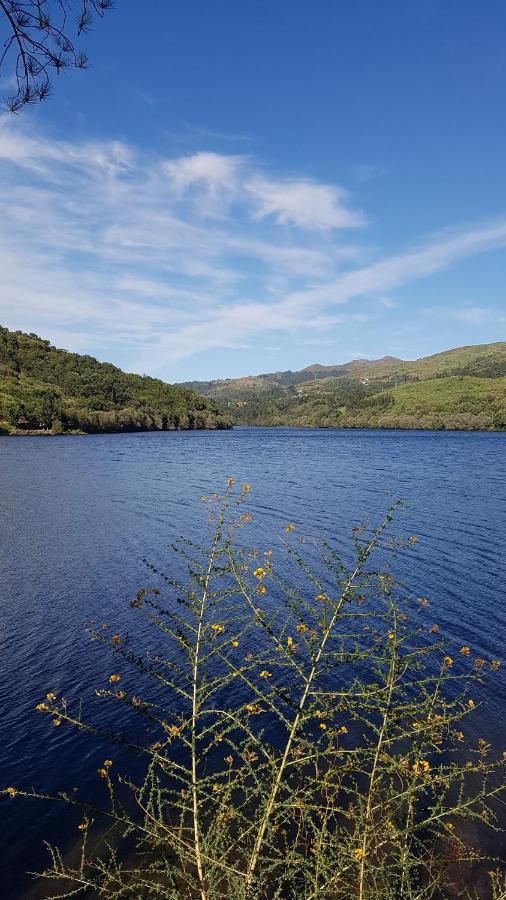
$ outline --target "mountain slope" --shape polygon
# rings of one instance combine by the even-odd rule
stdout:
[[[219,408],[228,411],[236,424],[277,425],[299,425],[333,427],[459,428],[497,430],[506,428],[506,342],[457,348],[413,361],[405,361],[389,357],[378,360],[355,360],[340,366],[310,366],[299,372],[286,372],[211,382],[192,383],[192,387],[215,400]]]
[[[111,364],[98,362],[95,358],[57,349],[36,335],[10,331],[0,326],[0,432],[53,431],[115,432],[124,431],[217,428],[228,427],[228,419],[217,411],[215,404],[188,390],[148,377],[125,373]]]

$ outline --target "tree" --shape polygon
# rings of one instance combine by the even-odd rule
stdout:
[[[5,65],[11,65],[15,88],[14,92],[7,100],[7,107],[12,112],[16,112],[24,106],[47,99],[50,94],[52,75],[68,68],[84,69],[87,64],[87,57],[76,44],[76,40],[90,28],[95,15],[102,17],[107,9],[112,8],[112,0],[0,0],[0,73]],[[6,31],[6,38],[2,41],[2,31]]]

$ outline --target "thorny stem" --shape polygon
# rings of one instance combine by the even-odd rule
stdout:
[[[375,785],[377,768],[385,734],[389,720],[392,695],[395,682],[395,677],[397,658],[395,643],[395,638],[393,645],[387,685],[387,695],[384,714],[378,736],[377,744],[369,781],[364,824],[364,829],[361,848],[362,852],[360,865],[359,884],[359,900],[363,900],[364,894],[364,885],[367,845],[370,818],[372,809],[373,791]],[[395,626],[394,634],[397,632]],[[394,626],[396,623],[394,619]]]
[[[403,896],[407,877],[407,864],[408,854],[411,837],[411,829],[413,817],[413,793],[409,793],[406,817],[404,840],[401,863],[402,869],[401,888],[401,896]],[[432,711],[436,702],[442,682],[443,669],[441,667],[429,708],[429,716]],[[415,762],[419,762],[421,754],[419,747]]]
[[[198,698],[198,680],[201,644],[204,624],[204,616],[212,571],[219,542],[221,538],[224,515],[223,507],[215,530],[205,577],[203,583],[198,615],[198,624],[192,670],[192,705],[191,728],[191,765],[192,787],[193,821],[195,855],[201,900],[207,900],[207,894],[204,881],[200,831],[198,812],[199,808],[197,782],[197,738]]]
[[[340,611],[348,596],[350,590],[383,530],[391,519],[391,513],[389,512],[379,527],[375,530],[372,538],[363,551],[355,568],[346,583],[324,633],[303,691],[294,720],[291,727],[276,777],[264,812],[247,871],[246,885],[248,890],[251,886],[268,823],[280,788],[292,745],[296,735],[308,697],[317,674],[319,663],[330,635],[338,618]]]

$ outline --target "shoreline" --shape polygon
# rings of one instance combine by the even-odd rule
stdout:
[[[450,427],[430,428],[426,426],[377,426],[333,425],[274,424],[268,423],[257,424],[237,423],[226,427],[154,429],[141,429],[129,431],[104,431],[88,432],[76,430],[70,431],[54,432],[50,430],[13,430],[9,432],[0,432],[0,438],[23,437],[63,437],[67,438],[74,437],[108,435],[162,434],[163,433],[192,432],[231,431],[239,429],[287,429],[295,431],[299,429],[321,431],[343,431],[412,432],[449,433],[502,434],[506,433],[506,428],[454,428]]]

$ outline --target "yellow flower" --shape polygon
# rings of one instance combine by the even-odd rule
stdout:
[[[46,695],[46,699],[50,701],[52,701],[56,700],[56,694],[53,692],[48,692]]]
[[[417,542],[417,537],[414,535],[413,535],[409,537],[409,542],[414,544],[415,543]]]
[[[258,579],[258,580],[262,580],[265,577],[266,573],[265,569],[261,567],[257,567],[253,572],[254,577]]]
[[[252,521],[252,516],[248,513],[243,513],[240,517],[240,521],[243,523],[248,523]]]
[[[389,632],[388,635],[388,639],[390,640],[394,640],[395,638],[395,633],[393,632]]]
[[[461,731],[459,731],[455,733],[455,736],[458,741],[463,741],[464,739],[464,733]]]
[[[221,734],[217,734],[214,739],[215,743],[219,743],[223,742],[223,735]]]
[[[97,770],[97,774],[102,778],[107,778],[108,776],[107,770],[104,768],[98,768]]]
[[[322,602],[326,600],[327,598],[325,594],[320,594],[322,593],[318,594],[317,594],[314,599],[319,602]]]
[[[290,636],[288,636],[287,641],[287,645],[288,649],[293,649],[294,645],[294,642],[292,637]]]
[[[459,653],[466,656],[470,654],[470,647],[466,645],[465,645],[460,648]]]
[[[175,736],[179,735],[180,731],[179,727],[173,724],[169,726],[167,730],[170,735],[175,737]]]
[[[42,703],[38,703],[35,708],[38,711],[47,711],[49,708],[46,703],[40,702]]]
[[[301,623],[297,625],[296,628],[297,633],[303,633],[307,631],[308,629],[306,625],[302,623]]]
[[[261,595],[263,595],[266,593],[266,589],[265,585],[261,584],[256,587],[256,592]]]
[[[61,725],[61,719],[57,719],[55,718],[52,723],[54,727],[57,727]]]
[[[232,755],[228,755],[225,759],[225,762],[230,766],[232,765],[234,761],[234,757]]]
[[[286,527],[285,528],[285,532],[288,533],[289,533],[295,530],[295,525],[292,523],[288,523]]]
[[[246,483],[245,482],[242,486],[242,492],[243,494],[247,494],[250,492],[251,488],[250,484]]]
[[[471,699],[470,698],[467,702],[467,704],[468,708],[472,709],[475,708],[475,702]]]
[[[421,775],[428,774],[430,770],[430,765],[428,761],[424,760],[420,760],[419,762],[415,762],[412,767],[413,771],[416,775]]]
[[[216,635],[221,634],[224,630],[224,626],[220,624],[214,623],[212,625],[211,623],[211,628]]]
[[[11,798],[13,798],[17,795],[17,791],[14,787],[10,786],[5,789],[5,793]]]
[[[347,727],[343,725],[338,730],[338,734],[347,734],[348,732],[348,731]]]
[[[449,656],[445,656],[443,660],[443,665],[449,667],[453,665],[453,659]]]
[[[112,640],[111,638],[113,644],[120,644],[121,642],[121,636],[118,634],[116,634],[112,636]]]
[[[272,677],[272,673],[267,670],[263,670],[259,673],[259,677],[262,678],[267,678]]]
[[[235,481],[235,478],[233,477],[229,477],[227,480],[227,487],[230,488],[234,485]]]
[[[445,823],[445,828],[449,831],[453,831],[454,829],[454,824],[450,822],[446,822],[448,823]]]
[[[320,729],[325,730],[327,730],[328,725],[322,722],[319,725]]]
[[[245,707],[246,711],[250,713],[251,714],[257,714],[263,712],[263,711],[262,707],[258,704],[247,704]]]
[[[213,792],[218,792],[220,791],[222,786],[219,784],[215,783],[212,788]]]
[[[239,642],[236,640],[232,640],[231,643],[231,645],[235,648],[239,646]]]
[[[365,857],[365,853],[363,849],[361,848],[357,848],[353,850],[353,854],[352,854],[355,861],[360,861],[364,859]]]
[[[111,676],[110,674],[109,681],[111,683],[117,683],[121,680],[121,676],[118,674],[112,674]]]
[[[78,825],[78,829],[82,831],[86,831],[88,827],[88,823],[87,822],[83,822]]]
[[[110,768],[113,764],[112,760],[108,759],[104,760],[103,766],[106,768]]]

